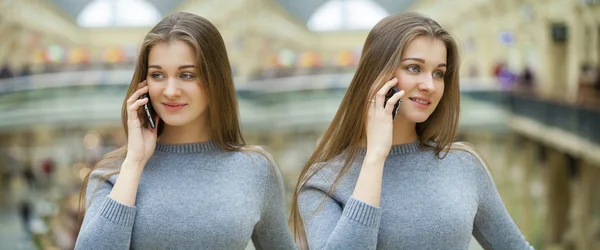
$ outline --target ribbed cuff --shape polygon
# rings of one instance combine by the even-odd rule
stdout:
[[[381,209],[361,201],[353,197],[350,197],[343,211],[343,216],[345,216],[349,219],[356,222],[369,227],[375,228],[379,228],[381,217]]]
[[[134,223],[136,212],[136,207],[130,207],[122,204],[116,201],[107,195],[102,205],[100,214],[108,220],[120,225],[128,227],[132,227]]]

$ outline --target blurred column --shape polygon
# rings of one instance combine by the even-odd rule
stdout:
[[[573,14],[567,16],[567,32],[568,36],[567,45],[567,74],[566,83],[566,99],[569,101],[575,101],[579,90],[579,84],[580,70],[584,57],[584,34],[585,28],[584,21],[581,17],[581,12],[577,7],[572,9]]]
[[[535,198],[532,191],[535,184],[534,170],[538,165],[537,159],[538,153],[538,149],[536,144],[530,140],[523,137],[520,141],[521,147],[520,152],[516,152],[519,162],[520,171],[519,188],[521,190],[519,199],[520,199],[521,220],[519,224],[519,228],[523,233],[527,240],[532,241],[535,237],[535,227],[536,223],[533,203]]]
[[[535,218],[534,203],[534,199],[532,189],[535,183],[534,170],[538,165],[536,144],[523,136],[515,134],[504,136],[504,152],[502,156],[504,162],[501,166],[503,167],[502,171],[497,171],[496,177],[504,176],[504,183],[497,181],[499,188],[503,187],[500,191],[504,202],[507,209],[513,218],[516,224],[527,240],[531,241],[536,238],[535,229],[538,220]]]
[[[581,13],[580,17],[585,30],[585,34],[587,34],[584,39],[586,40],[583,54],[586,63],[590,63],[597,66],[600,60],[600,19],[597,17],[600,16],[598,11],[600,7],[597,2],[594,5],[593,1],[585,1],[583,0],[578,2]]]
[[[599,242],[595,238],[598,229],[596,223],[594,223],[600,214],[600,208],[598,207],[600,200],[600,166],[596,166],[582,159],[579,164],[579,177],[574,184],[573,211],[573,230],[576,249],[583,250],[588,250],[597,249],[600,247]]]
[[[13,24],[0,24],[0,36],[2,37],[2,41],[0,43],[0,64],[3,64],[6,60],[11,61],[12,54],[19,44],[19,39],[22,29],[19,25]]]
[[[489,6],[483,5],[475,9],[475,17],[478,21],[473,24],[476,30],[472,35],[473,41],[467,40],[467,47],[473,51],[472,56],[476,57],[476,65],[478,65],[478,72],[480,77],[488,77],[492,76],[492,70],[495,63],[491,52],[494,35],[490,28],[491,18],[492,11],[491,11]],[[469,43],[473,42],[473,44]]]
[[[552,249],[562,249],[566,230],[568,226],[568,213],[570,200],[569,183],[569,172],[567,166],[567,159],[566,155],[552,148],[546,148],[547,155],[545,160],[546,168],[544,175],[546,192],[546,203],[547,213],[545,239],[545,246]]]
[[[600,22],[598,23],[592,23],[591,27],[590,28],[590,33],[589,35],[591,40],[590,43],[590,49],[591,47],[590,56],[590,62],[598,67],[600,67]]]
[[[240,37],[238,42],[243,44],[243,56],[240,57],[240,61],[237,63],[237,67],[238,75],[242,77],[246,77],[250,76],[255,69],[257,69],[261,60],[265,55],[260,54],[260,48],[262,40],[261,36],[256,32],[252,30],[249,30],[244,37]]]
[[[555,66],[554,65],[555,58],[558,58],[562,55],[554,56],[558,53],[554,48],[554,43],[551,36],[551,23],[547,20],[545,18],[540,10],[544,7],[544,3],[537,2],[531,6],[533,6],[533,25],[535,32],[536,42],[538,61],[537,59],[538,69],[536,76],[537,79],[535,88],[537,93],[543,96],[548,96],[552,94],[555,85],[558,81],[553,74]]]

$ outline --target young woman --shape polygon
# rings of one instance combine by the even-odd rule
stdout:
[[[98,163],[84,183],[81,203],[85,202],[87,208],[76,244],[76,249],[245,249],[251,238],[256,249],[294,249],[294,243],[286,221],[282,180],[277,168],[266,153],[260,149],[246,146],[240,132],[236,97],[230,65],[223,40],[216,28],[207,19],[188,13],[176,13],[165,18],[148,33],[143,42],[134,74],[123,105],[122,120],[127,136],[127,146],[110,153]],[[156,129],[149,126],[143,106],[148,103],[155,108]],[[150,99],[142,97],[147,92]]]
[[[436,22],[418,14],[408,13],[389,16],[378,23],[371,31],[366,40],[358,68],[336,115],[302,172],[294,195],[292,218],[296,234],[300,236],[304,233],[310,249],[467,249],[473,234],[482,246],[489,249],[531,249],[505,209],[493,182],[482,161],[472,149],[464,144],[453,143],[457,130],[459,118],[459,53],[454,38]],[[394,87],[400,90],[386,101],[386,94]],[[393,120],[394,105],[400,101],[396,116]]]

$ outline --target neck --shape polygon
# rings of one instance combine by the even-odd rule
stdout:
[[[162,132],[158,140],[159,142],[167,144],[179,144],[190,143],[205,142],[211,140],[210,131],[210,127],[207,122],[199,123],[201,122],[193,122],[180,126],[172,126],[165,124]]]
[[[407,144],[418,140],[418,136],[416,130],[416,124],[411,122],[407,121],[400,116],[398,116],[394,122],[393,126],[392,145]]]

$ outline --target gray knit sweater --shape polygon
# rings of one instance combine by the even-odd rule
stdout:
[[[294,242],[288,227],[284,203],[284,193],[282,179],[277,167],[271,168],[265,159],[253,153],[222,151],[215,142],[173,145],[158,143],[142,174],[137,194],[136,204],[133,208],[119,203],[108,196],[118,176],[114,176],[102,184],[95,196],[91,196],[99,181],[103,171],[92,172],[87,190],[88,200],[92,203],[87,212],[76,243],[76,249],[244,249],[251,239],[257,249],[295,249]]]
[[[327,195],[327,191],[343,164],[343,157],[338,157],[330,162],[309,181],[301,191],[299,198],[299,206],[304,223],[310,249],[345,249],[468,249],[472,234],[485,249],[533,249],[526,241],[508,214],[493,182],[486,169],[478,164],[477,159],[464,151],[451,152],[443,159],[436,158],[433,151],[422,150],[418,141],[413,143],[393,146],[384,166],[380,207],[375,207],[351,197],[357,180],[365,153],[363,148],[358,159],[354,161],[351,169],[342,180],[332,196]],[[326,197],[327,199],[323,206],[315,211]]]

